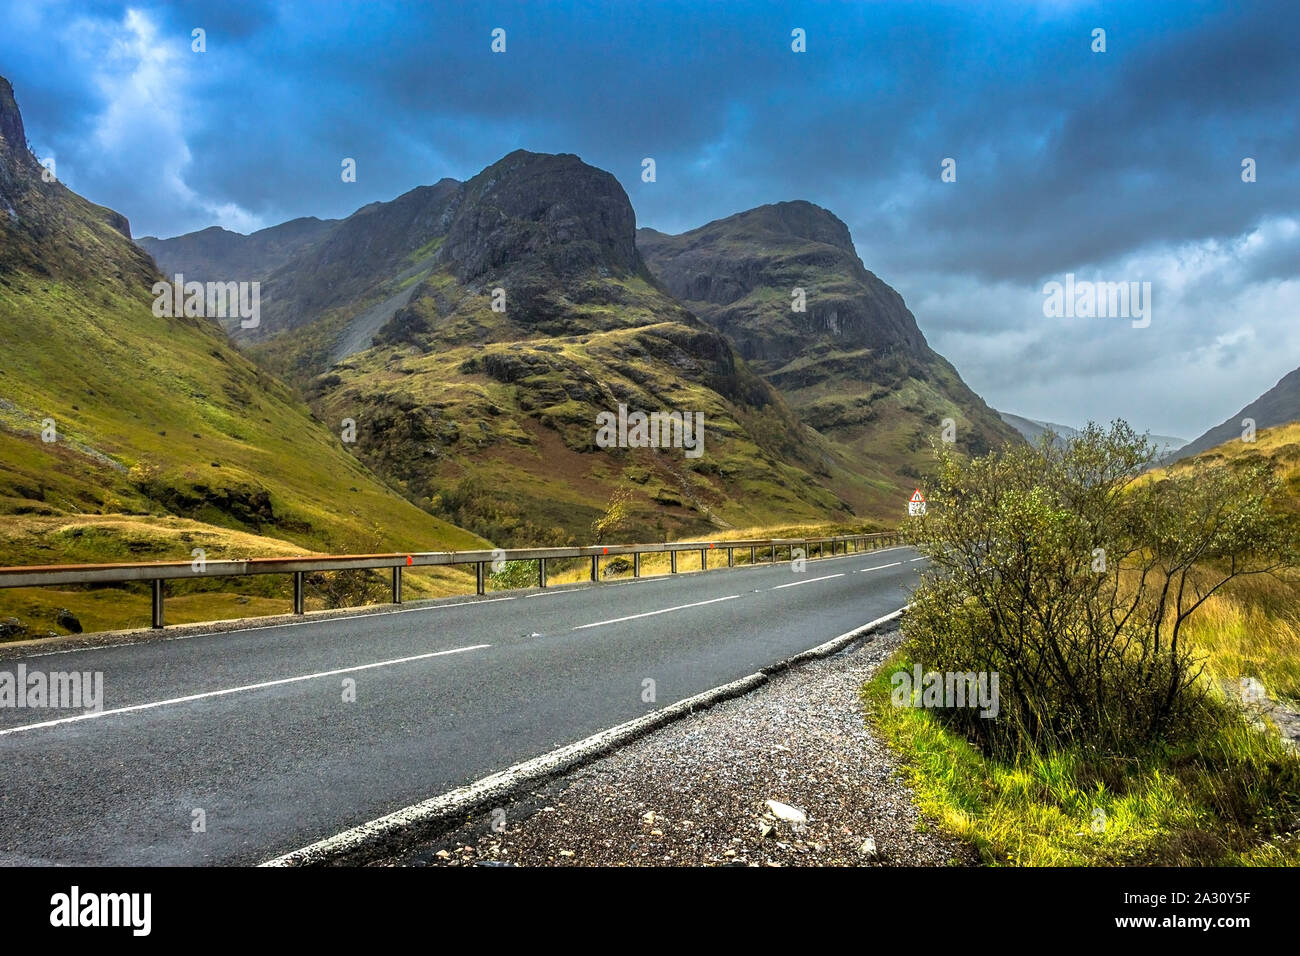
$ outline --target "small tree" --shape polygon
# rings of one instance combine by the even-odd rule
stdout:
[[[591,528],[595,544],[605,544],[629,525],[631,517],[630,505],[633,497],[631,489],[624,485],[615,488],[610,497],[604,513],[592,522]]]
[[[1072,741],[1117,752],[1184,730],[1202,702],[1201,664],[1181,636],[1186,620],[1212,594],[1234,577],[1275,571],[1288,551],[1286,524],[1273,504],[1282,490],[1267,461],[1235,465],[1194,463],[1159,477],[1143,473],[1153,459],[1154,447],[1121,421],[1106,429],[1093,425],[1067,441],[1049,432],[1035,446],[1019,446],[975,460],[964,460],[942,445],[927,515],[908,520],[907,536],[931,561],[904,625],[915,658],[926,670],[999,673],[999,717],[983,720],[971,710],[950,713],[969,736],[992,748],[1024,748]]]

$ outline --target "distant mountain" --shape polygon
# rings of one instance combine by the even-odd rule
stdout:
[[[215,281],[221,278],[238,281],[262,280],[291,257],[327,234],[337,221],[305,217],[244,235],[215,226],[193,233],[169,239],[142,237],[136,242],[151,255],[163,274],[169,277],[188,268]]]
[[[673,237],[644,227],[638,231],[638,246],[653,273],[675,297],[733,342],[739,354],[786,398],[801,417],[882,488],[901,489],[913,483],[928,454],[929,441],[939,438],[944,418],[954,420],[957,445],[976,454],[1020,437],[963,382],[951,363],[930,348],[900,295],[863,266],[854,249],[847,226],[826,209],[799,200],[758,207]]]
[[[481,540],[422,511],[388,487],[349,453],[338,430],[322,426],[293,391],[241,353],[215,323],[202,318],[155,316],[153,286],[161,278],[149,256],[131,240],[127,219],[41,177],[43,171],[27,148],[22,119],[8,81],[0,77],[0,354],[0,509],[7,534],[0,534],[0,564],[161,556],[190,561],[191,541],[201,540],[215,558],[226,542],[245,548],[348,551],[472,546]],[[97,515],[117,515],[123,532],[73,530]],[[317,227],[301,224],[278,235],[302,234]]]
[[[1220,424],[1212,428],[1196,439],[1179,449],[1179,458],[1191,456],[1235,439],[1240,439],[1244,429],[1243,419],[1253,419],[1257,430],[1300,421],[1300,367],[1287,374],[1260,397]]]
[[[999,411],[999,416],[1030,442],[1036,442],[1046,430],[1051,430],[1061,437],[1066,438],[1078,436],[1078,430],[1071,427],[1054,423],[1030,419],[1010,413]]]
[[[1036,442],[1046,430],[1050,430],[1063,438],[1077,437],[1079,430],[1069,426],[1026,418],[1006,412],[998,412],[1002,419],[1015,428],[1030,442]],[[1156,458],[1164,458],[1186,445],[1186,440],[1181,438],[1147,433],[1147,437],[1156,447]]]

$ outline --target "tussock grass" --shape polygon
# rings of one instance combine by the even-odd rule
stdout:
[[[1282,578],[1261,577],[1234,582],[1222,592],[1211,597],[1188,623],[1187,638],[1208,655],[1208,671],[1219,681],[1236,685],[1245,677],[1253,677],[1261,681],[1271,696],[1289,703],[1292,708],[1300,707],[1300,579],[1294,573]]]
[[[963,739],[945,729],[933,711],[892,706],[890,674],[912,666],[905,654],[898,654],[863,689],[863,701],[889,744],[906,757],[905,774],[923,815],[974,846],[986,864],[1037,866],[1114,865],[1300,865],[1300,758],[1274,735],[1253,731],[1225,701],[1196,742],[1179,748],[1158,748],[1135,758],[1102,757],[1077,749],[1024,756],[1013,762],[989,758]]]

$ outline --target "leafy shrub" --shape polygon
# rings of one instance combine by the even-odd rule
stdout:
[[[1120,754],[1162,739],[1196,736],[1208,719],[1200,662],[1183,634],[1188,618],[1231,579],[1273,572],[1293,555],[1293,535],[1278,505],[1281,488],[1267,460],[1195,465],[1161,478],[1143,476],[1155,448],[1121,421],[1106,430],[1094,425],[1067,441],[1049,432],[1038,442],[967,461],[941,445],[927,515],[908,520],[908,538],[931,559],[905,624],[912,657],[929,671],[998,673],[1000,704],[997,718],[981,718],[976,710],[955,708],[941,716],[989,750],[1037,750],[1069,745]]]

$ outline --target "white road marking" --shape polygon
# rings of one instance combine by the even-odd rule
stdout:
[[[487,801],[508,802],[528,787],[562,774],[585,759],[614,750],[708,704],[732,697],[767,683],[767,675],[759,672],[694,695],[550,752],[513,765],[470,784],[364,823],[262,863],[261,866],[286,866],[325,861],[351,851],[363,850],[374,842],[415,825],[464,818]],[[838,649],[842,643],[870,629],[898,618],[904,609],[899,609],[787,660],[794,664],[808,654],[820,656]]]
[[[844,576],[844,572],[828,575],[776,586],[768,590],[776,590],[800,585]]]
[[[919,561],[926,560],[926,556],[922,556],[914,559],[910,559],[909,563],[913,563]]]
[[[904,562],[898,561],[890,564],[861,569],[857,569],[852,573],[860,573],[882,569],[900,565]]]
[[[394,614],[418,613],[514,600],[536,596],[565,593],[569,590],[581,590],[581,587],[568,587],[559,586],[556,591],[535,595],[514,595],[416,607],[394,608],[361,614],[322,617],[314,619],[264,624],[227,630],[216,630],[174,634],[155,638],[160,642],[184,641],[194,638],[247,633],[278,628],[296,627],[333,621],[348,621]],[[118,643],[106,643],[54,650],[43,650],[21,656],[23,660],[38,657],[98,651],[121,647],[134,646],[143,642],[129,638]],[[671,581],[674,577],[667,572],[645,573],[641,578],[615,582],[600,582],[605,587],[642,583],[650,581]],[[814,560],[832,560],[862,556],[866,554],[883,554],[907,546],[894,546],[871,551],[842,554]],[[772,568],[786,561],[770,562],[761,560],[751,565],[738,565],[730,570]],[[202,622],[209,625],[223,622]],[[591,582],[578,582],[583,585]]]
[[[189,695],[170,699],[87,713],[0,730],[0,737],[24,731],[158,708],[166,706],[295,683],[315,679],[350,673],[490,647],[488,643],[428,653],[310,674]]]
[[[724,597],[667,608],[598,622],[591,623],[573,627],[572,630],[580,630],[652,616],[684,609],[702,606],[738,598],[738,594]]]

